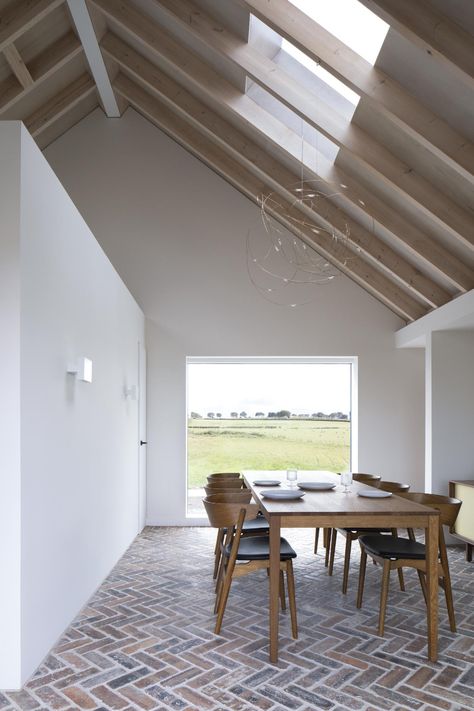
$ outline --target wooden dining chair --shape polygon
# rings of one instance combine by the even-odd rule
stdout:
[[[361,608],[364,589],[367,555],[382,565],[382,584],[381,589],[378,634],[383,637],[390,576],[391,570],[406,567],[416,568],[425,600],[427,603],[426,574],[427,565],[425,545],[416,541],[413,529],[408,529],[408,538],[383,535],[379,533],[365,534],[359,537],[361,552],[358,593],[357,598],[357,607]],[[443,526],[452,526],[456,520],[461,504],[460,500],[441,495],[420,493],[401,493],[402,497],[440,511],[439,524],[439,552],[438,575],[445,594],[451,632],[456,632],[456,627],[449,566],[443,530]]]
[[[251,493],[249,489],[223,489],[217,492],[212,489],[206,493],[206,500],[217,503],[236,503],[240,502],[245,503],[250,503],[251,499]],[[269,525],[267,519],[259,513],[253,518],[245,519],[242,530],[242,536],[257,535],[269,535]],[[218,528],[214,553],[214,564],[213,579],[217,579],[222,557],[221,552],[221,548],[227,531],[226,526],[222,528]]]
[[[358,539],[360,535],[369,532],[391,533],[396,536],[397,534],[396,529],[345,528],[340,529],[333,529],[331,533],[331,546],[329,568],[329,575],[332,575],[334,563],[337,534],[339,533],[344,536],[346,540],[344,558],[342,588],[343,595],[347,593],[349,576],[350,562],[352,543]],[[354,480],[367,484],[391,493],[397,493],[406,492],[411,488],[409,484],[395,482],[383,481],[378,476],[365,474],[354,475]],[[400,569],[399,576],[400,590],[404,590],[403,572]]]
[[[329,528],[323,530],[324,537],[323,540],[323,545],[325,549],[325,566],[329,568],[329,575],[333,574],[334,553],[332,556],[332,566],[331,563],[331,558],[333,529]],[[353,473],[353,480],[369,484],[375,486],[381,480],[381,476],[372,474],[360,473]],[[319,528],[317,528],[315,532],[314,553],[317,554],[319,535]],[[335,537],[334,540],[333,547],[335,552],[336,539]]]
[[[209,482],[221,481],[223,479],[229,479],[240,478],[240,472],[216,472],[208,475],[206,480]]]
[[[217,491],[225,489],[240,489],[244,487],[244,480],[241,478],[224,478],[220,480],[216,480],[208,481],[203,488],[207,489]]]
[[[242,536],[245,519],[255,519],[258,512],[258,505],[254,504],[235,502],[219,502],[206,497],[203,502],[210,522],[213,527],[220,529],[225,528],[227,532],[224,540],[221,545],[221,551],[223,563],[220,568],[216,596],[215,611],[217,615],[215,630],[216,635],[220,632],[232,581],[234,578],[249,574],[260,569],[269,569],[269,536]],[[294,578],[292,560],[296,557],[296,553],[285,538],[280,538],[280,598],[282,609],[286,609],[285,598],[284,573],[286,574],[292,633],[293,639],[298,637]]]

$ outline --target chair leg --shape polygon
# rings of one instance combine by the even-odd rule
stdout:
[[[347,593],[349,571],[352,541],[352,537],[350,533],[348,533],[346,539],[344,562],[343,576],[342,589],[343,594]]]
[[[332,530],[331,528],[325,529],[327,528],[323,529],[325,542],[325,550],[326,548],[325,557],[325,567],[328,567],[329,562],[330,548],[331,541],[332,535]]]
[[[219,567],[221,556],[221,545],[224,539],[224,529],[220,528],[222,529],[218,529],[215,548],[214,554],[215,556],[215,562],[214,566],[213,579],[216,580],[218,575]]]
[[[221,561],[219,568],[218,577],[216,583],[215,595],[215,599],[214,614],[217,614],[219,603],[220,598],[222,590],[222,585],[225,574],[225,562],[222,556]]]
[[[444,586],[446,602],[448,613],[450,628],[452,632],[456,632],[456,626],[454,609],[451,583],[450,579],[449,575],[444,577]]]
[[[218,604],[217,617],[215,627],[215,634],[220,634],[221,627],[226,606],[230,590],[232,579],[233,570],[233,566],[228,565],[224,579],[223,578],[222,588],[220,592]]]
[[[324,548],[327,548],[329,544],[328,540],[330,531],[331,530],[327,528],[323,528],[323,544]]]
[[[317,554],[319,538],[319,534],[320,530],[321,529],[317,528],[315,530],[314,550],[314,554]]]
[[[427,591],[425,574],[421,571],[417,570],[419,580],[425,602],[426,605],[427,603]]]
[[[281,607],[282,611],[286,610],[285,590],[284,581],[284,574],[282,570],[280,570],[279,591]]]
[[[360,609],[362,605],[362,601],[364,588],[366,569],[367,557],[365,550],[361,547],[360,565],[359,574],[358,591],[357,596],[356,607]]]
[[[404,578],[403,573],[403,569],[398,567],[397,572],[398,578],[399,580],[400,590],[404,592],[405,590]],[[396,528],[392,528],[391,531],[393,537],[397,538],[398,536],[398,531]]]
[[[378,634],[382,637],[384,634],[384,628],[386,609],[387,600],[389,587],[390,573],[390,560],[384,560],[382,576],[382,582],[380,602],[379,624],[378,629]]]
[[[331,532],[331,537],[330,554],[328,572],[329,576],[332,576],[333,572],[334,561],[337,536],[337,529],[333,528]]]
[[[293,638],[298,639],[297,615],[296,608],[296,604],[295,587],[292,561],[291,559],[287,561],[286,568],[287,579],[288,595],[289,604],[291,621],[292,633]]]

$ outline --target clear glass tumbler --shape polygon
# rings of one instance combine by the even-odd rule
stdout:
[[[286,475],[287,482],[289,487],[292,488],[296,487],[297,485],[298,471],[295,469],[288,469]]]
[[[350,489],[351,484],[352,485],[353,481],[352,472],[342,472],[341,475],[341,483],[344,487],[344,493],[349,493]]]

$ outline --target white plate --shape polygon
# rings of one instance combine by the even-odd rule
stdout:
[[[332,482],[299,482],[297,486],[301,489],[311,491],[325,491],[334,489],[336,486],[336,484]]]
[[[358,492],[358,496],[369,498],[386,498],[392,496],[391,492],[375,489],[366,490]]]
[[[252,483],[257,486],[280,486],[281,482],[278,480],[256,480]]]
[[[273,490],[266,490],[262,492],[262,497],[270,499],[279,500],[294,500],[302,498],[305,494],[304,491],[298,490],[278,489]]]

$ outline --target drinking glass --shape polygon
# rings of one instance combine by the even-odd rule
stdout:
[[[288,469],[286,475],[286,477],[289,487],[292,488],[296,487],[297,478],[298,474],[297,470],[293,469]]]
[[[344,487],[344,493],[349,493],[353,480],[352,473],[350,472],[342,472],[341,475],[341,483]]]

